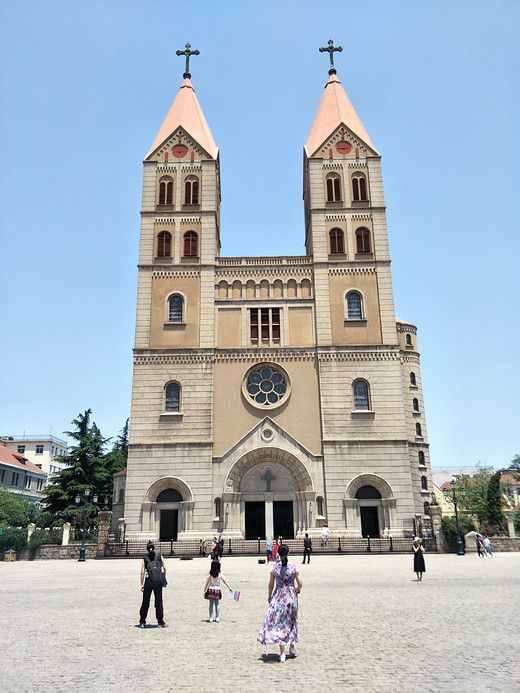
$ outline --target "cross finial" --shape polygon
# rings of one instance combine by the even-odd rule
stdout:
[[[330,64],[329,75],[336,74],[336,70],[334,66],[333,56],[333,52],[337,51],[342,53],[343,48],[340,46],[334,47],[332,38],[328,42],[328,47],[320,47],[319,50],[321,52],[329,52],[330,60]]]
[[[189,71],[189,59],[191,55],[199,55],[199,50],[191,51],[191,44],[186,42],[184,51],[179,50],[175,51],[177,56],[184,55],[186,56],[186,66],[185,71],[183,75],[184,78],[191,78],[191,75]]]

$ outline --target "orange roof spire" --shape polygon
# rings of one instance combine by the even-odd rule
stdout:
[[[342,51],[342,47],[334,47],[331,39],[328,48],[320,47],[320,52],[329,52],[330,60],[329,78],[327,82],[312,126],[305,147],[307,156],[312,156],[334,132],[340,125],[344,125],[365,144],[369,146],[376,154],[378,153],[349,99],[340,81],[337,77],[333,61],[333,51]]]
[[[186,67],[183,80],[176,97],[162,125],[146,158],[153,154],[180,126],[192,138],[215,160],[218,156],[218,150],[209,127],[190,80],[189,65],[189,56],[198,55],[199,51],[190,51],[191,46],[187,42],[185,51],[177,51],[177,55],[186,55]]]

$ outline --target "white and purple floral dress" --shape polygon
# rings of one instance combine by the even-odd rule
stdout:
[[[276,583],[265,617],[263,624],[257,639],[262,644],[272,643],[282,645],[291,645],[298,642],[298,595],[294,583],[295,577],[298,572],[296,565],[288,563],[284,568],[280,563],[276,563],[270,568],[275,577]]]

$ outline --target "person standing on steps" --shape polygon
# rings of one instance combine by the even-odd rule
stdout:
[[[163,597],[163,589],[166,585],[166,568],[163,557],[160,553],[156,553],[154,543],[149,541],[147,545],[147,555],[143,558],[140,575],[141,592],[143,593],[142,602],[140,610],[140,627],[145,628],[148,611],[152,592],[154,593],[155,607],[157,622],[160,627],[168,627],[164,620]]]

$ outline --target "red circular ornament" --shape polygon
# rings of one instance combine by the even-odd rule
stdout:
[[[344,155],[349,153],[350,152],[352,148],[351,144],[345,141],[340,141],[336,146],[336,151],[340,154]]]
[[[188,150],[186,146],[181,144],[179,144],[174,147],[173,146],[172,152],[173,156],[177,158],[182,158],[187,155]]]

